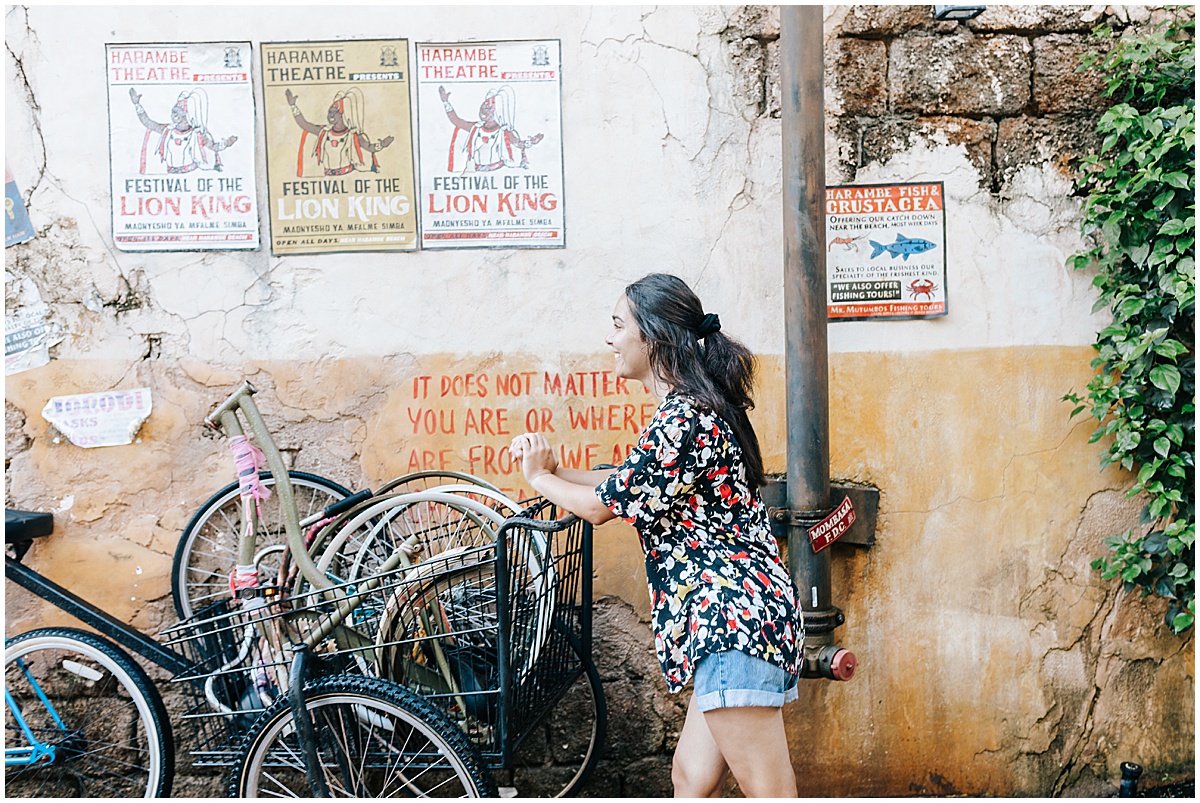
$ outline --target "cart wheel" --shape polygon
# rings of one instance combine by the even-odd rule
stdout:
[[[583,670],[548,716],[545,725],[545,740],[528,738],[514,757],[514,769],[503,773],[504,785],[514,787],[521,797],[575,797],[584,789],[602,755],[607,729],[607,707],[599,674],[591,659],[582,657],[578,639],[559,629],[557,622],[555,637],[565,636],[576,659]]]
[[[458,728],[428,702],[395,684],[374,677],[332,676],[306,686],[306,708],[313,725],[319,771],[332,797],[389,797],[396,796],[479,797],[499,795],[479,753]],[[236,756],[229,789],[232,797],[286,796],[315,797],[305,769],[290,707],[285,697],[268,708],[245,735]]]
[[[228,577],[237,562],[238,542],[243,523],[239,485],[235,482],[221,489],[204,503],[185,528],[176,549],[172,571],[172,591],[176,610],[181,620],[191,617],[197,610],[229,595]],[[303,519],[350,495],[349,489],[323,477],[298,471],[289,471],[299,518]],[[277,493],[261,501],[262,523],[255,550],[286,543],[286,531]],[[263,485],[272,488],[276,481],[268,471],[259,474]]]

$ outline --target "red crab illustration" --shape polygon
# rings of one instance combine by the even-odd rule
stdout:
[[[928,300],[932,300],[932,293],[937,290],[937,286],[930,280],[927,279],[923,280],[915,280],[909,284],[907,288],[911,294],[914,300],[919,296],[925,296]]]

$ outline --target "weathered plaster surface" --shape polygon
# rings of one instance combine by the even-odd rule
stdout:
[[[147,631],[172,620],[168,572],[175,540],[200,502],[230,479],[225,446],[200,430],[201,417],[244,377],[251,378],[288,463],[356,487],[376,485],[429,460],[477,470],[504,488],[522,489],[499,453],[532,412],[551,411],[556,442],[605,463],[635,438],[623,408],[649,402],[640,387],[561,394],[546,391],[545,374],[598,376],[612,367],[602,340],[622,285],[650,270],[671,270],[689,280],[726,326],[762,356],[756,423],[769,469],[784,470],[778,12],[769,6],[535,7],[517,9],[389,7],[319,18],[248,5],[232,10],[21,6],[6,8],[6,151],[39,237],[6,252],[6,307],[44,301],[68,335],[47,366],[6,378],[6,502],[56,512],[57,533],[32,551],[30,564]],[[834,598],[848,618],[837,637],[863,661],[851,684],[808,683],[785,717],[804,795],[1111,794],[1123,759],[1178,773],[1194,765],[1194,641],[1165,635],[1158,606],[1125,596],[1089,568],[1105,537],[1136,522],[1138,501],[1123,499],[1129,477],[1099,470],[1088,423],[1070,421],[1060,396],[1087,383],[1095,331],[1089,276],[1063,267],[1080,242],[1069,168],[1088,142],[1094,78],[1066,69],[1094,21],[1149,20],[1143,7],[995,7],[966,26],[934,22],[925,6],[827,6],[827,171],[829,182],[945,181],[950,315],[935,321],[835,324],[829,329],[833,477],[876,485],[883,495],[874,548],[834,547]],[[257,42],[377,35],[378,25],[413,41],[561,37],[568,249],[273,258],[268,253],[124,254],[111,247],[102,60],[104,42],[248,39]],[[642,559],[632,530],[616,523],[597,530],[598,658],[612,713],[604,795],[666,795],[684,701],[665,694],[651,655]],[[155,411],[131,446],[78,450],[39,416],[49,396],[139,385],[152,388]],[[11,588],[6,590],[6,632],[62,621],[57,613]],[[977,80],[955,86],[919,66],[934,52],[956,63],[978,56]],[[570,425],[572,411],[614,404],[622,410],[599,430]],[[440,392],[440,380],[487,374],[488,396]],[[457,416],[453,431],[423,429],[424,412]],[[530,374],[523,392],[500,391],[499,378]],[[414,391],[422,375],[436,388],[429,398]],[[86,64],[63,82],[59,64]]]

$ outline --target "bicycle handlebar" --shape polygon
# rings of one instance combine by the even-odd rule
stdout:
[[[254,395],[257,391],[248,380],[244,380],[241,386],[211,412],[204,420],[205,425],[216,430],[221,430],[221,416],[225,413],[235,410],[243,397]]]

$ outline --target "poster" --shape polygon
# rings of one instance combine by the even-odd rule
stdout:
[[[942,182],[875,185],[831,186],[826,189],[827,280],[828,320],[836,321],[933,318],[947,315],[944,191]]]
[[[121,251],[227,250],[259,248],[259,234],[255,169],[255,111],[251,80],[251,47],[245,42],[106,45],[114,243]]]
[[[422,247],[432,249],[483,247],[490,248],[565,248],[560,43],[556,40],[417,45],[416,72],[420,152]]]
[[[74,444],[86,448],[131,444],[137,432],[152,410],[151,390],[147,387],[129,390],[99,392],[50,398],[41,414]]]
[[[5,173],[6,197],[5,203],[6,247],[26,242],[33,238],[35,234],[20,192],[6,162]]]
[[[10,375],[46,365],[50,362],[49,348],[63,340],[63,329],[49,319],[50,310],[47,305],[41,303],[31,307],[22,308],[5,316],[5,374]]]
[[[264,43],[261,47],[267,145],[267,167],[272,253],[277,255],[343,252],[405,251],[417,249],[407,39]]]

